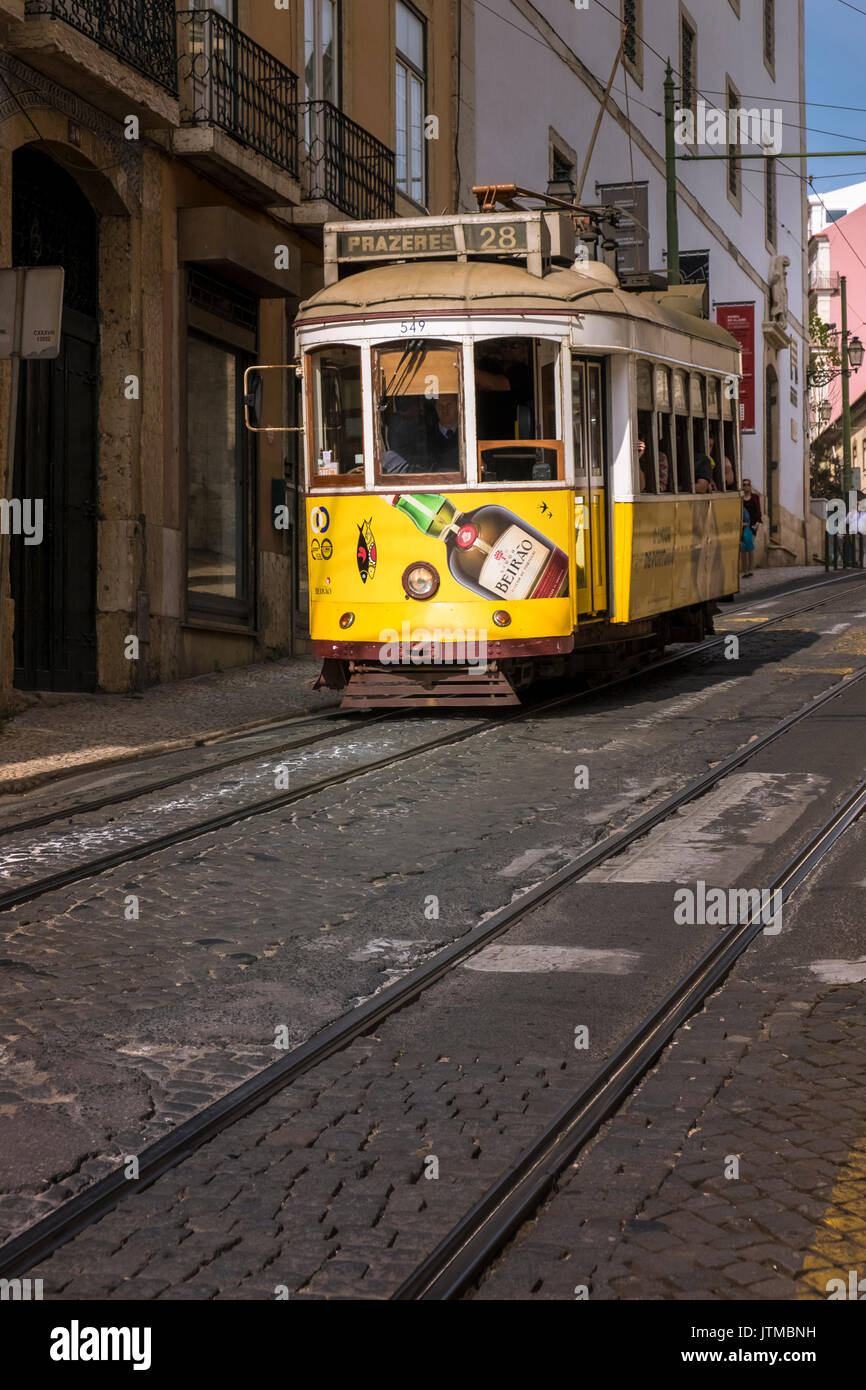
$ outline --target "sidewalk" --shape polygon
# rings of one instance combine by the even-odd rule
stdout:
[[[22,792],[62,774],[195,745],[196,741],[223,732],[338,706],[339,692],[310,689],[322,666],[319,658],[299,657],[273,663],[265,662],[156,686],[139,695],[21,695],[31,706],[0,727],[0,795]]]
[[[775,567],[755,570],[750,578],[740,578],[740,592],[737,601],[748,599],[751,595],[800,580],[811,579],[818,583],[823,577],[832,578],[832,571],[825,576],[823,566],[811,565],[786,568]]]
[[[83,770],[194,745],[199,738],[339,705],[339,692],[311,690],[322,663],[315,657],[299,657],[274,663],[266,662],[153,687],[139,695],[19,695],[30,706],[0,726],[0,796],[25,792],[63,773]],[[760,570],[743,583],[738,602],[748,602],[763,592],[800,580],[821,581],[823,570],[816,566]]]

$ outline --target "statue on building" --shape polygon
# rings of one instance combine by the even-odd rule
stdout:
[[[771,258],[769,276],[770,306],[770,319],[783,325],[787,322],[788,308],[787,267],[792,263],[788,255],[775,255]]]

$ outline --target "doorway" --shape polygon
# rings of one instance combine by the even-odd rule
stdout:
[[[62,265],[66,271],[60,355],[53,360],[21,362],[12,496],[42,502],[43,532],[41,543],[26,545],[24,535],[11,537],[11,589],[15,607],[14,652],[16,687],[29,690],[93,691],[97,683],[96,619],[98,378],[98,218],[75,180],[47,154],[24,147],[13,155],[13,265]]]

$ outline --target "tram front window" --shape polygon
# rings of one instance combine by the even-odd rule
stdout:
[[[397,474],[447,475],[447,481],[459,482],[463,479],[461,358],[458,345],[427,340],[411,340],[387,345],[374,352],[374,364],[377,472],[380,477]]]
[[[312,391],[313,459],[314,477],[322,480],[353,473],[363,475],[363,430],[361,372],[361,351],[359,347],[339,346],[325,348],[313,353]]]
[[[556,379],[559,348],[556,343],[540,339],[518,337],[489,340],[477,344],[475,350],[476,415],[481,481],[510,483],[554,480],[559,476],[561,449],[554,447],[559,438]]]

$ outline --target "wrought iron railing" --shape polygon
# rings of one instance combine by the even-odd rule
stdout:
[[[826,273],[814,275],[810,282],[810,290],[817,292],[829,292],[834,294],[839,292],[840,288],[840,272]]]
[[[309,199],[325,199],[349,216],[361,220],[385,217],[394,214],[395,180],[395,157],[393,151],[326,99],[300,103],[299,110],[305,146],[304,173],[304,192]]]
[[[177,96],[177,60],[175,6],[172,0],[26,0],[26,15],[43,16],[62,20],[171,93]]]
[[[180,35],[179,67],[182,123],[192,125],[206,124],[218,126],[297,178],[299,173],[297,77],[290,69],[217,12],[210,10],[187,10],[179,13]]]

